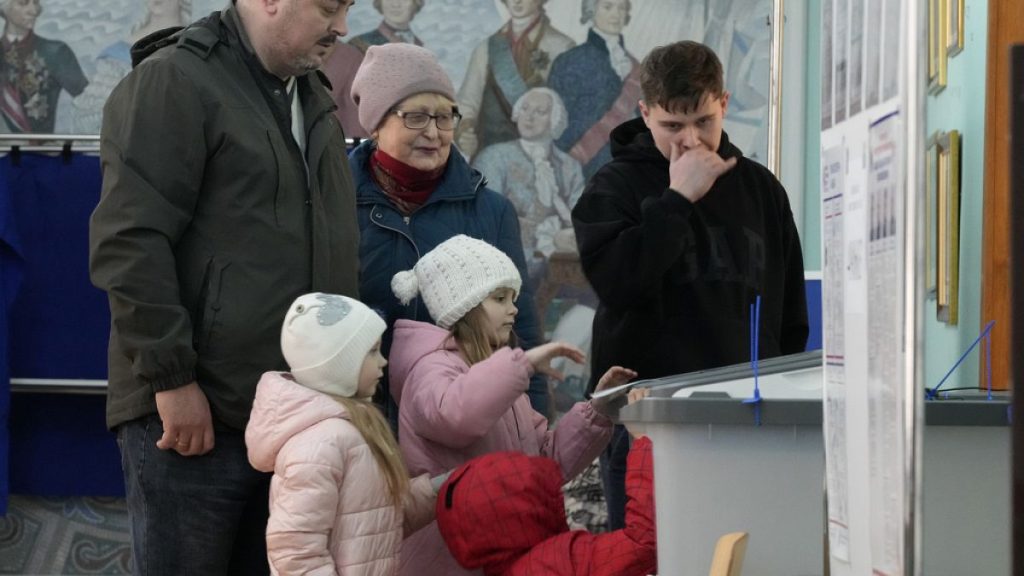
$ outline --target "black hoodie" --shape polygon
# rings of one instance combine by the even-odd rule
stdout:
[[[759,358],[764,358],[804,351],[808,332],[802,254],[791,210],[783,187],[766,168],[744,157],[723,132],[718,154],[724,159],[736,157],[737,165],[718,179],[704,198],[693,204],[669,188],[669,161],[660,153],[641,117],[619,125],[611,134],[612,160],[592,177],[572,214],[583,270],[601,300],[594,321],[591,388],[610,366],[621,365],[637,370],[641,378],[654,378],[750,361],[751,357],[751,306],[760,294]]]

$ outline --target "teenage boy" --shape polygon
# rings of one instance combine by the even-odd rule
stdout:
[[[759,357],[764,358],[804,351],[808,330],[802,256],[798,235],[785,190],[768,169],[746,158],[722,129],[730,94],[724,90],[722,64],[710,48],[696,42],[684,41],[654,49],[641,63],[641,117],[620,124],[611,134],[612,160],[592,177],[572,213],[583,270],[601,300],[593,324],[592,374],[600,375],[613,365],[633,366],[642,378],[653,378],[750,361],[750,307],[760,296]],[[629,447],[628,434],[618,426],[601,463],[611,531],[623,527],[625,458]]]

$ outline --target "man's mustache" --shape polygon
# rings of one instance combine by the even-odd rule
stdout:
[[[318,40],[317,44],[327,47],[333,46],[337,42],[338,38],[337,34],[332,33],[325,36]]]

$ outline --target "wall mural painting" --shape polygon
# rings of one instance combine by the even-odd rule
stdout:
[[[458,89],[459,109],[465,117],[456,136],[457,145],[496,190],[508,196],[519,210],[524,247],[547,337],[569,340],[587,350],[596,301],[580,270],[569,214],[587,179],[610,157],[608,134],[615,125],[638,114],[636,103],[640,95],[638,63],[653,47],[681,39],[699,40],[711,46],[722,60],[731,97],[726,127],[732,141],[751,157],[764,163],[766,156],[770,0],[361,0],[350,10],[348,33],[323,69],[331,79],[339,117],[349,137],[365,137],[348,94],[352,79],[369,45],[410,41],[436,52]],[[130,68],[130,44],[155,30],[192,21],[226,5],[225,0],[0,0],[0,15],[3,19],[1,129],[5,133],[98,134],[105,97]],[[557,409],[561,412],[582,396],[589,375],[586,366],[560,366],[569,377],[554,388]]]

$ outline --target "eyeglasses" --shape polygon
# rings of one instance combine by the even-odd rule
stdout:
[[[449,131],[456,129],[460,122],[462,117],[457,111],[448,113],[430,114],[423,112],[408,112],[396,109],[392,112],[402,119],[405,127],[412,130],[421,130],[426,128],[431,120],[434,120],[438,130]]]

